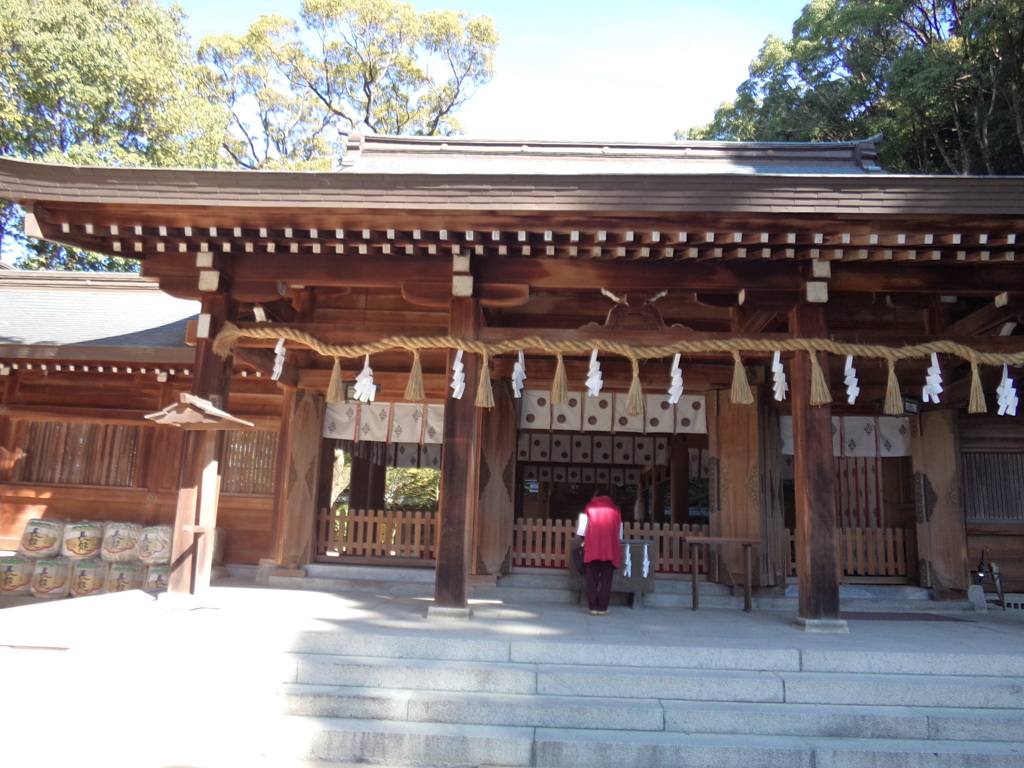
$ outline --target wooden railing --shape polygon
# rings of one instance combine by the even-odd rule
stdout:
[[[318,558],[330,558],[344,556],[351,558],[409,558],[429,561],[435,558],[434,546],[436,538],[436,516],[432,511],[336,510],[321,509],[317,516],[316,533],[316,554]]]
[[[575,535],[576,521],[517,519],[514,526],[512,560],[512,566],[527,567],[566,568],[570,539]],[[684,545],[684,538],[688,535],[707,535],[709,528],[705,525],[692,526],[655,523],[625,523],[623,534],[626,539],[655,541],[655,573],[691,573],[689,548]],[[705,571],[704,564],[699,562],[700,573]]]
[[[874,577],[909,578],[912,574],[916,558],[913,548],[913,537],[905,529],[890,529],[844,528],[837,530],[836,550],[841,578]],[[796,576],[796,557],[795,530],[789,529],[790,553],[789,575]]]

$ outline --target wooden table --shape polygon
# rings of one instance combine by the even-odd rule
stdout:
[[[752,609],[752,547],[761,543],[760,539],[750,538],[720,537],[688,536],[684,539],[690,546],[692,582],[692,610],[698,610],[699,604],[698,584],[697,547],[702,545],[721,544],[737,544],[743,546],[744,550],[744,611],[749,613]]]

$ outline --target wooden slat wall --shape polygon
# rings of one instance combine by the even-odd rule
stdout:
[[[966,452],[962,454],[964,486],[964,502],[968,523],[1009,523],[1024,524],[1024,453],[974,453]]]

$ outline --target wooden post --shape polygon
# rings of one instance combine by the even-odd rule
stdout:
[[[444,440],[442,449],[438,539],[436,549],[435,602],[428,610],[428,617],[447,618],[468,618],[471,614],[468,605],[468,577],[470,562],[472,523],[476,513],[479,484],[478,410],[475,401],[480,362],[478,355],[465,354],[463,358],[466,388],[461,400],[449,397],[446,402],[444,422]],[[475,300],[468,298],[454,298],[451,303],[449,331],[451,335],[470,339],[475,338],[479,327],[478,307]],[[448,355],[449,374],[457,353],[450,351]]]
[[[796,523],[796,554],[799,590],[799,616],[796,623],[809,631],[830,632],[847,632],[849,627],[841,619],[836,554],[836,515],[834,490],[835,474],[832,446],[831,410],[829,405],[811,406],[811,365],[809,352],[797,352],[792,366],[791,386],[794,445],[794,480]],[[801,337],[824,337],[827,332],[823,306],[802,305],[791,311],[789,319],[791,333]],[[818,353],[818,360],[827,379],[828,362],[826,353]]]
[[[168,593],[174,595],[195,595],[210,587],[221,470],[220,459],[225,433],[220,430],[198,430],[187,432],[184,441],[172,547],[171,571],[168,583]],[[220,293],[203,295],[202,312],[211,316],[209,337],[198,339],[192,393],[210,401],[216,406],[227,410],[232,361],[222,359],[213,352],[213,338],[227,317],[229,298]]]

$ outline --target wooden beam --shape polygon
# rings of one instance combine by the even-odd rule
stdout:
[[[254,370],[260,372],[269,377],[273,374],[274,368],[275,355],[267,349],[254,349],[237,346],[233,349],[236,362],[250,367]],[[282,367],[281,373],[276,382],[285,388],[298,388],[299,373],[297,368],[286,361]]]
[[[958,320],[940,331],[941,335],[962,336],[970,336],[990,333],[999,330],[1006,322],[1015,321],[1021,316],[1024,306],[1017,304],[1007,304],[1000,306],[993,302]]]

